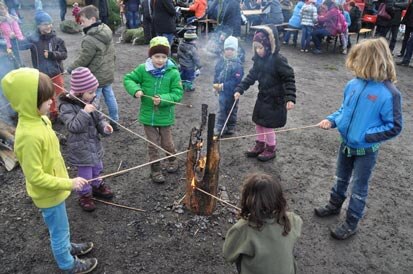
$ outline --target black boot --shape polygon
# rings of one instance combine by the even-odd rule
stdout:
[[[339,240],[344,240],[350,237],[356,233],[357,231],[357,225],[359,220],[353,216],[352,216],[348,214],[347,215],[346,221],[337,226],[336,228],[331,230],[331,236],[336,239]]]
[[[329,216],[336,215],[340,214],[342,203],[337,203],[330,201],[329,202],[327,205],[320,207],[314,209],[315,213],[318,217],[325,217]]]

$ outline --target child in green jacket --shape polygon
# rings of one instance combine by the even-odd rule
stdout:
[[[280,183],[275,179],[267,174],[259,173],[248,175],[244,183],[241,198],[241,206],[240,219],[236,224],[231,227],[227,233],[223,248],[223,254],[226,261],[236,264],[239,273],[248,274],[295,274],[296,270],[293,252],[294,245],[301,233],[302,219],[297,215],[292,212],[286,212],[287,206]]]
[[[175,122],[175,106],[174,102],[180,102],[183,95],[183,90],[179,70],[173,61],[168,58],[170,51],[170,46],[166,38],[158,36],[153,38],[150,42],[149,57],[146,62],[140,65],[131,72],[125,75],[124,80],[124,85],[126,90],[131,96],[141,99],[141,105],[139,115],[139,122],[144,125],[145,134],[148,140],[164,149],[172,154],[176,153],[172,137],[172,131],[171,127]],[[154,183],[164,183],[165,179],[161,171],[161,166],[159,161],[151,165],[151,178]],[[176,157],[168,158],[167,171],[172,174],[178,170],[178,163]],[[152,144],[148,144],[149,161],[159,160],[157,148]]]
[[[96,267],[98,261],[94,258],[81,260],[74,256],[87,254],[94,246],[91,242],[78,244],[70,243],[69,225],[66,211],[65,202],[72,189],[80,190],[87,183],[86,179],[79,177],[70,180],[61,152],[58,139],[52,128],[50,120],[46,116],[50,108],[54,94],[53,83],[47,75],[31,68],[23,68],[9,72],[3,79],[1,83],[6,97],[19,116],[18,123],[16,128],[14,150],[18,159],[25,177],[27,193],[41,212],[49,231],[52,251],[59,268],[66,273],[88,273]]]

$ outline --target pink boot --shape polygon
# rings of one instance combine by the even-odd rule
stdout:
[[[248,157],[256,157],[265,150],[265,144],[264,142],[256,141],[256,143],[254,147],[244,153]]]
[[[257,159],[264,162],[275,158],[276,155],[275,150],[275,146],[268,146],[267,144],[264,151],[258,155]]]

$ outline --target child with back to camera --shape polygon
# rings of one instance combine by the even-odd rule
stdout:
[[[10,72],[3,78],[1,83],[6,97],[10,102],[13,108],[19,115],[18,125],[16,129],[14,149],[25,177],[27,193],[32,199],[35,206],[39,208],[49,232],[52,251],[58,267],[65,273],[88,273],[96,267],[98,261],[94,258],[86,259],[79,259],[75,256],[84,255],[93,249],[93,242],[75,244],[70,242],[70,231],[65,202],[72,189],[78,190],[87,184],[87,180],[80,177],[70,179],[60,150],[58,138],[52,128],[50,120],[46,116],[50,108],[54,94],[53,83],[47,75],[31,68],[22,68]],[[39,250],[40,254],[45,250]]]
[[[186,31],[184,34],[184,40],[179,44],[177,58],[178,56],[178,61],[180,65],[180,73],[184,90],[184,91],[189,92],[195,91],[195,87],[193,86],[193,82],[196,76],[200,74],[200,70],[202,66],[199,55],[197,51],[197,47],[196,42],[197,38],[198,38],[196,33],[192,31]]]
[[[105,121],[102,114],[96,111],[96,107],[93,104],[96,97],[96,91],[99,85],[96,77],[92,74],[88,68],[78,67],[72,71],[71,80],[71,88],[70,95],[62,95],[60,109],[61,115],[61,119],[68,131],[67,144],[69,149],[68,160],[71,164],[77,167],[79,177],[82,177],[88,180],[99,177],[103,169],[103,165],[102,161],[103,155],[103,148],[100,139],[100,135],[108,135],[112,133],[113,129],[109,123]],[[101,179],[97,179],[86,185],[77,191],[79,198],[79,204],[84,211],[92,212],[96,207],[91,195],[107,199],[113,198],[113,193],[110,189]]]
[[[241,197],[241,207],[240,218],[237,223],[228,230],[223,247],[223,254],[226,261],[236,264],[238,273],[265,274],[271,273],[290,274],[296,273],[296,268],[293,253],[294,244],[301,235],[302,220],[299,216],[292,212],[287,212],[287,203],[284,197],[280,182],[274,178],[266,174],[260,173],[255,173],[248,176],[244,182]]]
[[[7,52],[14,55],[19,66],[23,66],[20,58],[18,41],[24,40],[24,37],[22,33],[19,25],[19,21],[18,17],[9,14],[7,6],[4,3],[0,2],[0,30],[1,36],[5,40],[7,47]]]
[[[356,77],[348,82],[344,90],[344,96],[341,108],[319,123],[319,127],[324,129],[337,128],[340,134],[341,142],[338,154],[336,172],[336,181],[330,192],[330,199],[327,205],[315,209],[315,214],[320,217],[324,217],[340,214],[341,208],[346,198],[346,193],[352,177],[352,187],[345,221],[330,232],[335,239],[343,240],[348,238],[356,233],[358,224],[363,216],[367,198],[370,178],[376,163],[380,143],[390,139],[401,133],[402,125],[401,94],[393,84],[396,80],[396,73],[392,55],[385,38],[366,40],[352,47],[346,62],[347,68],[353,72]]]
[[[156,36],[150,42],[150,47],[148,53],[149,57],[145,63],[141,64],[131,72],[125,75],[124,80],[124,86],[127,92],[135,98],[139,98],[141,102],[139,114],[139,122],[144,125],[145,134],[148,140],[172,154],[176,153],[175,147],[172,136],[172,126],[175,122],[175,106],[174,102],[180,102],[183,95],[183,90],[180,75],[176,64],[168,57],[170,53],[170,45],[166,37],[160,36]],[[165,178],[162,173],[160,162],[156,162],[151,165],[151,178],[154,183],[165,183]],[[172,157],[168,159],[166,169],[168,173],[174,173],[178,171],[179,167],[178,161],[176,157]],[[154,161],[158,159],[158,148],[148,142],[148,152],[150,161]]]
[[[287,119],[287,111],[294,108],[296,97],[296,92],[294,70],[288,63],[286,58],[279,54],[280,46],[277,29],[275,27],[265,26],[255,33],[253,40],[253,45],[255,52],[253,59],[253,65],[248,74],[236,88],[234,96],[236,100],[253,84],[258,80],[258,93],[256,102],[254,107],[252,119],[256,126],[257,137],[255,146],[246,152],[246,157],[256,157],[261,161],[267,161],[276,157],[276,136],[273,129],[285,126]]]

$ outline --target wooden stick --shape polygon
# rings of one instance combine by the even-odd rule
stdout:
[[[97,109],[96,110],[97,112],[101,114],[112,122],[116,124],[120,127],[124,129],[134,135],[137,136],[147,142],[151,144],[157,148],[161,150],[169,155],[172,155],[172,153],[164,149],[160,146],[151,141],[127,128],[111,118],[109,116],[102,112]],[[55,83],[52,84],[63,90],[68,95],[66,96],[71,96],[71,98],[73,98],[84,104],[87,104],[79,98],[70,94],[67,90]]]
[[[228,115],[222,129],[221,130],[219,137],[221,137],[224,131],[228,121],[229,121],[229,119],[233,111],[234,107],[235,107],[238,100],[237,98],[235,101],[234,99],[234,102]]]
[[[184,199],[185,199],[186,195],[185,193],[184,195],[177,203],[177,205],[181,204]]]
[[[286,129],[278,130],[274,130],[274,133],[277,133],[291,131],[299,130],[308,128],[317,127],[318,127],[318,124],[314,125],[312,125],[299,127]],[[254,134],[239,136],[224,138],[220,139],[221,141],[232,140],[244,138],[251,137],[268,134],[269,133],[260,133],[258,134]]]
[[[162,101],[170,103],[177,105],[180,105],[185,106],[189,108],[192,108],[193,107],[192,104],[185,104],[177,102],[171,101],[165,99],[161,99],[161,101]],[[154,99],[155,97],[143,94],[142,96],[149,98]]]
[[[219,198],[218,197],[211,194],[195,186],[194,188],[199,191],[221,202],[238,210],[238,211],[242,211],[241,210],[240,208],[225,201]]]
[[[121,160],[118,167],[117,172],[119,171],[122,165],[122,162],[124,161]]]
[[[175,156],[180,155],[188,152],[190,150],[185,150],[187,151],[184,151],[171,155],[158,159],[130,168],[119,171],[101,176],[94,178],[88,180],[88,182],[91,182],[95,180],[100,180],[113,176],[122,174],[151,164],[154,163],[167,159],[173,157],[177,157]]]
[[[147,211],[142,209],[126,206],[114,203],[101,200],[97,199],[92,197],[91,199],[98,202],[109,205],[113,206],[127,209],[140,212],[145,212]]]

